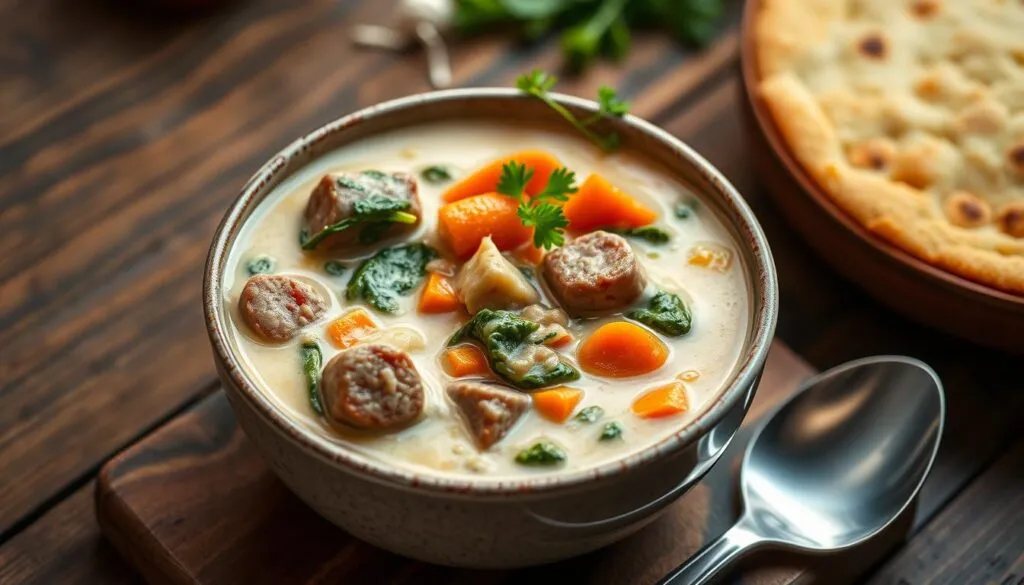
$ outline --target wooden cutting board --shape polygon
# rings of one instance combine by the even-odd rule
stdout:
[[[738,514],[736,475],[739,456],[748,439],[750,424],[791,393],[813,370],[783,344],[774,344],[757,397],[741,431],[719,463],[704,480],[667,509],[660,519],[634,536],[602,550],[548,566],[514,571],[478,571],[446,568],[409,560],[362,543],[325,521],[304,505],[270,472],[237,425],[224,395],[218,392],[112,460],[102,469],[96,491],[97,516],[104,533],[150,582],[157,584],[202,585],[429,583],[482,584],[544,582],[612,584],[641,584],[654,582],[730,526]],[[777,585],[814,582],[835,585],[852,582],[898,540],[909,522],[903,522],[868,550],[856,550],[810,563],[805,559],[766,551],[748,558],[731,579],[750,585]]]

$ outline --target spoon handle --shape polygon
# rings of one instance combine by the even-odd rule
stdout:
[[[692,557],[661,580],[657,585],[703,585],[711,582],[713,578],[731,563],[762,541],[760,537],[749,529],[744,517],[720,537],[700,550]]]

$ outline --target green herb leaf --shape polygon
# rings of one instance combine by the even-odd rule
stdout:
[[[678,202],[674,207],[674,212],[675,216],[679,219],[689,219],[694,213],[693,207],[689,204],[684,202]]]
[[[246,266],[246,270],[251,277],[258,274],[272,273],[275,263],[271,257],[265,255],[261,255],[249,261]]]
[[[332,276],[340,276],[346,272],[347,268],[342,262],[335,260],[330,260],[325,263],[323,267],[324,271],[328,274]]]
[[[627,229],[604,228],[604,230],[624,236],[642,240],[654,245],[659,245],[667,243],[671,240],[670,234],[666,231],[660,228],[653,226],[643,226],[643,227]]]
[[[524,226],[534,227],[533,243],[535,247],[549,249],[563,244],[565,240],[564,235],[564,230],[569,224],[567,218],[565,218],[561,207],[551,204],[542,204],[531,207],[521,204],[517,212]]]
[[[299,233],[299,237],[298,239],[301,247],[305,247],[306,243],[309,241],[310,237],[309,231],[306,229],[302,229]]]
[[[623,427],[617,422],[612,421],[605,424],[598,441],[609,441],[620,438],[623,433]]]
[[[316,413],[321,415],[324,413],[319,392],[319,386],[323,359],[321,350],[316,342],[304,342],[301,346],[302,369],[306,380],[307,389],[311,407]]]
[[[426,264],[437,257],[437,253],[430,247],[424,244],[411,244],[382,250],[362,263],[353,275],[346,288],[346,296],[348,300],[364,299],[377,310],[386,313],[397,313],[400,309],[398,297],[408,295],[421,284],[426,272]]]
[[[574,172],[564,167],[554,170],[551,174],[545,187],[535,197],[527,198],[524,193],[526,186],[534,175],[534,170],[516,161],[510,161],[503,165],[497,188],[497,192],[510,197],[518,201],[517,214],[524,226],[534,228],[533,242],[536,247],[549,249],[564,244],[564,229],[569,225],[561,206],[546,201],[564,202],[568,200],[569,196],[577,191]]]
[[[567,29],[562,36],[562,48],[569,67],[577,71],[586,67],[598,54],[603,41],[618,20],[622,19],[622,14],[628,0],[603,0],[596,11],[587,19]]]
[[[689,332],[692,325],[692,316],[690,311],[678,296],[664,291],[660,291],[650,300],[647,308],[636,310],[626,313],[626,317],[642,323],[663,334],[670,336],[680,336]]]
[[[357,176],[336,175],[334,179],[338,186],[357,193],[362,197],[353,202],[351,215],[333,224],[326,226],[322,230],[300,242],[304,250],[313,250],[321,242],[330,236],[355,227],[362,227],[358,240],[362,245],[378,241],[393,223],[414,224],[418,220],[417,216],[407,212],[413,207],[409,200],[397,198],[393,195],[397,185],[402,184],[391,175],[375,170],[364,170],[359,174],[370,179]],[[392,193],[391,197],[383,193]]]
[[[567,454],[559,447],[551,442],[545,441],[541,441],[526,449],[517,454],[515,458],[516,463],[523,465],[534,466],[552,466],[557,465],[567,460]]]
[[[527,185],[534,175],[534,170],[517,161],[512,160],[502,165],[502,172],[497,183],[496,192],[513,198],[522,202],[525,189]]]
[[[542,191],[535,196],[532,200],[539,202],[546,199],[559,202],[563,202],[567,201],[570,195],[577,192],[575,173],[564,166],[554,170],[550,175],[547,184]],[[534,171],[530,170],[530,177],[532,177]]]
[[[582,121],[577,118],[573,113],[552,98],[549,93],[557,82],[557,77],[534,69],[531,73],[520,75],[517,79],[516,85],[518,89],[542,101],[554,110],[587,138],[607,152],[614,150],[620,145],[620,139],[617,133],[602,135],[594,131],[591,126],[603,117],[603,108],[594,116]],[[615,104],[609,103],[618,113],[612,114],[616,116],[624,115],[627,111],[622,108],[627,104],[616,99]]]
[[[420,177],[427,182],[433,184],[441,184],[451,181],[453,177],[451,173],[447,167],[439,165],[433,165],[424,168],[420,172]]]
[[[602,407],[596,405],[592,405],[583,409],[572,418],[577,421],[588,424],[595,422],[604,415],[604,411]]]

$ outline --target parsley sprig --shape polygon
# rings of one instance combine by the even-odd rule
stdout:
[[[591,127],[602,119],[613,118],[620,118],[629,112],[629,103],[621,100],[613,88],[603,85],[598,92],[599,111],[586,119],[580,120],[574,114],[551,97],[550,92],[557,83],[557,76],[534,69],[531,73],[521,75],[517,78],[516,85],[518,89],[544,102],[558,113],[587,138],[606,151],[616,150],[620,143],[620,136],[614,132],[602,135]]]
[[[534,228],[533,241],[535,247],[548,249],[564,244],[564,230],[569,224],[560,204],[568,200],[569,196],[577,191],[575,173],[564,167],[556,169],[552,172],[545,187],[535,195],[529,198],[525,193],[526,186],[534,176],[534,170],[516,161],[510,161],[503,165],[496,191],[518,201],[517,213],[524,226]]]

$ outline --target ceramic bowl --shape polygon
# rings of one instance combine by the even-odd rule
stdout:
[[[510,89],[468,89],[427,93],[380,104],[339,119],[292,143],[268,162],[246,184],[216,231],[205,271],[204,308],[214,357],[225,391],[243,429],[281,480],[313,509],[357,538],[403,555],[440,564],[487,568],[509,568],[550,562],[597,549],[638,530],[700,479],[721,455],[746,413],[765,363],[777,316],[777,285],[774,264],[764,235],[746,203],[717,170],[683,143],[650,124],[630,116],[608,123],[622,136],[624,148],[660,164],[704,197],[703,203],[720,218],[738,244],[739,267],[747,272],[752,304],[744,348],[726,387],[700,416],[660,442],[630,456],[595,468],[505,481],[453,478],[400,468],[355,451],[342,449],[304,428],[258,388],[232,350],[223,281],[226,261],[244,222],[276,185],[305,165],[334,149],[380,132],[441,119],[484,119],[566,125],[555,112],[539,101]],[[578,115],[588,116],[598,110],[594,102],[559,95],[555,99]]]
[[[886,305],[919,322],[977,343],[1024,354],[1024,342],[1020,333],[1024,326],[1024,298],[980,284],[933,266],[875,235],[839,207],[796,159],[784,141],[767,104],[758,94],[760,76],[755,47],[754,23],[763,3],[759,0],[751,0],[745,4],[741,36],[742,105],[748,130],[750,152],[759,178],[788,221],[816,252],[838,272]]]

